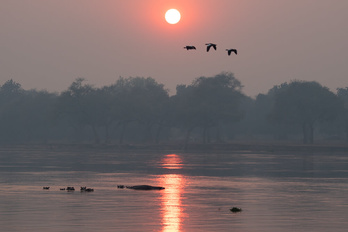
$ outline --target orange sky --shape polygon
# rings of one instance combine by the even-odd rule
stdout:
[[[89,83],[98,87],[114,83],[118,77],[141,76],[154,78],[171,90],[171,94],[175,94],[175,87],[179,84],[190,84],[197,76],[212,76],[223,71],[233,72],[244,86],[244,92],[250,96],[266,92],[275,85],[295,79],[300,80],[317,81],[333,90],[348,86],[347,76],[348,70],[347,62],[348,36],[347,21],[348,1],[344,0],[261,0],[132,0],[38,0],[24,1],[2,0],[0,11],[0,84],[11,78],[20,83],[26,89],[34,88],[52,91],[64,91],[77,77],[85,77]],[[181,21],[175,25],[167,24],[163,16],[168,8],[177,8],[182,14]],[[218,43],[218,50],[207,53],[204,44],[208,42]],[[225,48],[238,48],[238,55],[227,56]],[[196,45],[197,51],[187,51],[182,48],[187,45]]]

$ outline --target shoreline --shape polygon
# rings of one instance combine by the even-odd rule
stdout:
[[[225,153],[230,152],[239,152],[243,153],[250,152],[261,153],[268,152],[266,153],[281,152],[326,152],[348,152],[348,143],[330,144],[307,144],[285,143],[255,142],[234,142],[232,143],[223,143],[201,144],[197,143],[193,144],[188,144],[186,148],[184,144],[179,143],[171,144],[95,144],[71,144],[56,143],[48,144],[24,144],[0,145],[0,151],[23,150],[36,150],[59,151],[73,150],[74,151],[79,150],[86,151],[84,150],[117,151],[129,151],[158,152],[182,152],[186,153],[207,152]]]

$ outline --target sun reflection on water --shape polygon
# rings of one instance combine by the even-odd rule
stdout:
[[[182,204],[181,199],[182,194],[185,183],[185,179],[183,175],[179,174],[166,174],[159,177],[161,185],[167,188],[163,191],[160,192],[162,193],[161,198],[163,211],[162,212],[162,218],[163,232],[176,232],[180,231],[181,224],[184,216]],[[167,169],[178,169],[182,168],[182,161],[179,155],[174,154],[170,154],[163,157],[162,162],[162,166]]]
[[[183,165],[182,162],[182,160],[180,156],[175,154],[168,154],[163,157],[161,161],[161,166],[166,169],[181,169]]]

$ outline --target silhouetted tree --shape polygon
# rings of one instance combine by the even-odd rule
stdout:
[[[187,145],[190,135],[193,129],[198,127],[202,128],[203,134],[203,141],[204,143],[208,142],[208,138],[209,128],[213,127],[217,127],[217,137],[220,138],[219,129],[220,125],[223,123],[235,122],[242,118],[243,114],[240,109],[240,103],[244,96],[241,92],[242,86],[239,80],[236,79],[232,73],[223,72],[213,77],[200,77],[194,80],[192,84],[188,86],[184,85],[177,85],[177,93],[175,97],[176,113],[175,114],[179,124],[188,130],[185,137],[185,144]]]
[[[275,95],[281,90],[287,87],[289,85],[286,83],[280,84],[282,85],[272,87],[266,94],[258,94],[251,108],[248,112],[247,117],[249,125],[245,127],[249,128],[248,127],[256,133],[261,134],[263,138],[271,137],[277,139],[288,139],[289,128],[286,124],[276,121],[272,120],[271,113],[273,109],[275,102]]]
[[[8,98],[15,97],[24,92],[24,90],[22,89],[20,84],[16,82],[11,79],[10,79],[3,84],[0,89],[0,94],[2,98]]]
[[[93,132],[95,142],[98,143],[101,141],[98,134],[97,127],[102,124],[104,119],[103,114],[101,102],[99,96],[100,91],[88,84],[84,84],[84,78],[78,78],[71,84],[67,91],[62,92],[59,99],[57,106],[60,110],[60,114],[68,118],[72,126],[73,126],[77,129],[86,126],[90,126]]]
[[[11,79],[7,81],[1,86],[0,91],[0,124],[1,138],[2,142],[16,142],[21,139],[22,135],[20,134],[21,130],[21,122],[20,118],[22,115],[18,106],[21,102],[24,91],[19,83],[16,82]]]
[[[280,88],[278,90],[275,95],[275,101],[272,118],[277,122],[279,122],[299,125],[302,127],[303,137],[303,143],[313,143],[314,135],[314,127],[316,122],[333,120],[340,112],[342,108],[341,102],[336,95],[327,88],[322,86],[316,82],[294,81],[287,85],[284,85]]]
[[[186,147],[192,135],[201,134],[203,143],[209,143],[211,138],[221,142],[225,138],[231,139],[238,134],[250,135],[257,134],[262,138],[272,135],[276,138],[287,138],[292,134],[303,134],[303,143],[313,143],[314,137],[314,128],[320,128],[323,133],[330,134],[331,138],[337,138],[344,129],[348,140],[348,88],[339,88],[336,95],[316,82],[295,81],[275,86],[265,94],[260,94],[254,99],[245,96],[242,92],[242,86],[232,73],[223,72],[212,77],[200,77],[196,79],[189,85],[178,85],[176,95],[170,96],[164,86],[151,78],[138,77],[120,78],[112,85],[97,88],[85,83],[83,78],[76,79],[67,90],[59,94],[42,91],[22,89],[21,85],[11,79],[5,82],[0,88],[0,143],[46,142],[53,138],[57,141],[64,141],[73,129],[78,133],[69,138],[92,139],[97,143],[101,141],[105,133],[105,144],[117,138],[120,144],[126,140],[132,142],[158,142],[167,136],[175,140],[184,137]]]
[[[344,111],[342,115],[343,117],[344,126],[344,130],[346,135],[346,139],[348,142],[348,87],[344,88],[338,88],[337,90],[337,94],[340,99],[344,102]]]
[[[127,127],[131,123],[135,123],[143,127],[142,133],[138,130],[135,134],[144,134],[145,139],[151,140],[152,136],[153,127],[157,126],[159,131],[165,116],[163,109],[169,98],[168,92],[164,87],[164,85],[156,82],[153,78],[135,77],[128,78],[119,78],[115,84],[109,87],[109,91],[111,91],[113,95],[112,113],[114,121],[117,122],[120,127],[120,132],[119,143],[123,143],[124,137]],[[155,133],[159,135],[159,132]]]
[[[272,136],[274,132],[274,126],[269,120],[269,116],[270,110],[273,106],[274,98],[272,95],[266,94],[258,94],[256,99],[248,98],[244,101],[243,100],[242,106],[245,112],[245,117],[239,122],[232,126],[234,127],[234,134],[229,134],[232,139],[236,133],[243,136],[244,138],[248,138],[252,139],[261,135],[264,139],[268,136]]]
[[[0,137],[3,142],[11,142],[16,143],[21,142],[42,141],[46,141],[51,127],[52,128],[50,115],[51,111],[51,107],[56,99],[56,94],[49,93],[45,91],[28,90],[23,90],[20,84],[12,80],[10,80],[0,87]]]

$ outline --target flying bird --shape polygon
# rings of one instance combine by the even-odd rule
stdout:
[[[211,43],[208,43],[204,45],[207,45],[207,51],[208,53],[211,47],[212,47],[216,50],[217,49],[216,46],[218,45]]]
[[[229,57],[233,51],[237,56],[237,49],[226,49],[226,52],[227,50]]]
[[[184,49],[191,50],[193,49],[196,50],[196,47],[194,46],[185,46]]]

